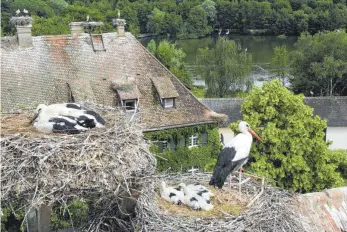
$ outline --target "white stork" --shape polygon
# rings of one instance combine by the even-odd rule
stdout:
[[[225,181],[229,174],[242,168],[243,165],[247,162],[253,139],[252,136],[254,136],[258,141],[262,142],[261,138],[250,128],[248,123],[242,120],[239,124],[239,130],[241,133],[234,137],[231,141],[227,143],[219,154],[218,159],[216,165],[214,169],[213,175],[209,183],[210,185],[217,186],[220,190],[223,186]]]
[[[87,131],[89,127],[86,125],[90,124],[92,119],[88,119],[80,121],[79,121],[75,118],[71,116],[57,116],[53,117],[42,117],[38,120],[34,122],[34,127],[39,131],[43,133],[61,133],[76,134],[82,132]]]
[[[162,198],[172,203],[177,205],[181,205],[183,203],[184,195],[183,189],[180,187],[175,188],[170,186],[166,186],[166,184],[163,180],[161,183],[161,185],[160,194]]]
[[[179,186],[180,187],[183,189],[184,193],[183,203],[189,206],[194,210],[203,210],[208,211],[212,209],[213,209],[213,205],[211,204],[210,200],[205,198],[206,197],[201,194],[200,195],[200,191],[193,190],[187,187],[184,183],[180,183]]]
[[[229,35],[230,31],[230,29],[227,29],[227,33],[226,31],[225,35]]]
[[[77,123],[81,124],[85,124],[86,127],[91,128],[97,127],[99,128],[104,127],[105,121],[99,114],[80,105],[75,103],[64,103],[60,104],[54,104],[48,105],[41,104],[36,108],[34,117],[30,122],[30,124],[36,120],[41,121],[47,122],[50,118],[59,116],[63,116],[74,117],[77,121]]]

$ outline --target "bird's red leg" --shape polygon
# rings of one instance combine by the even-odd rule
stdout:
[[[242,181],[241,176],[242,172],[244,172],[244,170],[241,165],[239,172],[239,194],[240,202],[242,200],[241,189],[241,179]]]
[[[222,202],[219,197],[219,196],[221,193],[222,189],[218,189],[216,196],[217,201],[220,203],[222,203]]]

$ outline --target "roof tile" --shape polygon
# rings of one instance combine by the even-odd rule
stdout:
[[[71,89],[72,94],[76,101],[90,100],[100,104],[109,104],[116,105],[120,103],[120,99],[111,87],[112,82],[125,79],[132,79],[139,92],[139,113],[147,129],[164,128],[174,126],[216,122],[205,112],[211,110],[196,99],[190,91],[134,38],[129,32],[125,37],[117,37],[115,33],[104,33],[103,38],[106,51],[93,52],[90,38],[88,34],[83,34],[73,37],[69,35],[33,37],[33,47],[23,49],[18,47],[16,39],[2,38],[4,42],[1,46],[1,112],[8,112],[13,111],[23,106],[29,107],[42,103],[48,104],[68,101],[70,92],[67,82]],[[169,110],[163,108],[157,95],[157,90],[161,97],[176,97],[176,108]],[[153,84],[151,77],[156,80],[156,89]]]

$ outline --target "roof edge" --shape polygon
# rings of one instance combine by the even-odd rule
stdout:
[[[200,125],[205,124],[213,124],[218,122],[211,120],[210,121],[202,122],[188,123],[184,124],[180,124],[168,126],[158,127],[146,129],[143,130],[143,132],[148,132],[160,130],[164,130],[176,128],[192,126]]]
[[[203,103],[187,88],[172,72],[163,64],[152,54],[135,38],[135,40],[146,53],[147,53],[159,63],[169,74],[170,75],[177,80],[190,95],[198,102],[207,109],[212,112],[214,111],[208,107],[208,106]]]

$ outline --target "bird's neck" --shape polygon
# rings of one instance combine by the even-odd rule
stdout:
[[[253,140],[252,134],[250,132],[246,131],[243,132],[243,133],[246,137],[248,139],[252,142]]]

